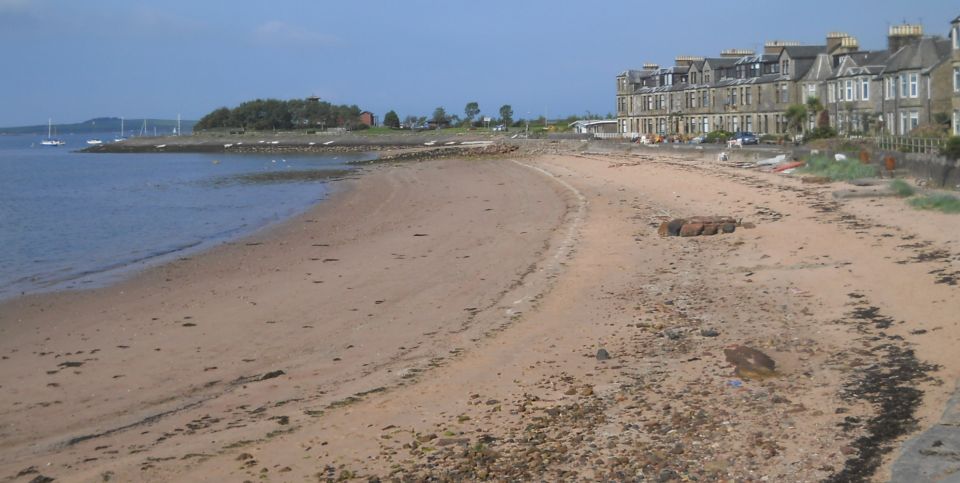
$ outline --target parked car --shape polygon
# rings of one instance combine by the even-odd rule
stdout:
[[[501,124],[496,126],[491,130],[496,131],[506,131],[506,126],[503,124]]]
[[[750,132],[735,132],[732,139],[739,140],[742,145],[759,144],[759,139],[754,133]]]

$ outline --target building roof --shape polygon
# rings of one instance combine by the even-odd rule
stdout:
[[[811,65],[803,76],[798,76],[799,79],[810,81],[822,81],[830,78],[833,74],[832,60],[829,55],[822,53],[815,58]]]
[[[784,47],[783,52],[787,53],[792,59],[809,58],[815,58],[818,54],[826,52],[826,46],[820,45],[813,46],[790,46]]]
[[[735,65],[738,59],[739,58],[726,57],[722,58],[709,58],[704,61],[706,67],[708,63],[711,69],[716,69]]]
[[[569,128],[577,125],[585,127],[596,125],[607,124],[616,124],[618,120],[578,120],[569,124]]]
[[[951,46],[949,41],[944,39],[931,37],[925,37],[916,42],[912,42],[902,47],[890,56],[883,71],[888,73],[909,70],[921,70],[926,71],[938,65],[949,57],[951,52]]]

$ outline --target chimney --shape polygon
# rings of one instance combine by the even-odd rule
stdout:
[[[720,58],[738,58],[746,56],[751,56],[755,55],[755,51],[748,49],[728,49],[721,51]]]
[[[643,70],[657,70],[659,69],[659,65],[655,63],[646,63],[644,64],[643,65]]]
[[[686,56],[682,55],[675,58],[675,66],[692,66],[694,63],[703,61],[705,57],[691,56]]]
[[[801,42],[794,41],[773,40],[765,42],[764,47],[764,55],[778,55],[782,52],[785,47],[799,46]]]
[[[916,25],[904,24],[889,27],[888,40],[888,48],[890,52],[894,52],[905,46],[917,41],[921,39],[923,35],[923,29],[922,25]]]
[[[840,48],[843,42],[843,39],[850,37],[847,33],[841,32],[831,32],[827,34],[826,41],[826,48],[827,54],[833,54],[836,50]]]

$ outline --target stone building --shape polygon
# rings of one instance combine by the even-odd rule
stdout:
[[[690,137],[721,129],[727,131],[748,131],[778,135],[787,134],[786,110],[793,104],[806,104],[811,97],[820,102],[811,103],[812,110],[825,109],[831,126],[844,134],[905,134],[922,124],[951,121],[954,132],[960,132],[960,19],[953,19],[950,39],[924,36],[921,25],[890,26],[886,50],[863,51],[855,38],[839,31],[828,34],[824,45],[801,45],[796,42],[777,40],[765,42],[763,54],[737,49],[723,50],[719,57],[678,56],[671,68],[647,63],[642,69],[625,71],[617,76],[617,130],[626,137],[655,134],[666,136]],[[816,126],[816,112],[812,112],[803,126],[808,129]]]

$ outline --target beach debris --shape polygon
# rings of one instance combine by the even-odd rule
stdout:
[[[610,359],[610,356],[607,350],[603,348],[601,348],[597,351],[596,355],[596,359],[601,361]]]
[[[712,328],[704,328],[700,330],[700,332],[701,336],[706,337],[717,337],[721,334],[716,330]]]
[[[31,480],[30,479],[30,483],[49,483],[55,481],[55,479],[51,477],[48,477],[43,475],[39,475]]]
[[[696,216],[691,218],[681,219],[676,219],[662,222],[658,229],[659,236],[679,236],[683,237],[702,236],[711,236],[720,233],[733,233],[738,223],[734,218],[726,216]]]
[[[801,178],[801,182],[807,184],[827,184],[833,181],[831,178],[824,176],[806,176]]]
[[[804,166],[806,162],[800,161],[792,161],[794,162],[789,162],[778,165],[773,170],[774,173],[778,173],[789,174],[796,168]],[[790,170],[790,173],[786,172]]]
[[[755,166],[770,166],[777,165],[784,162],[786,159],[786,155],[782,154],[771,158],[760,160],[755,163]]]
[[[275,370],[277,371],[273,371],[266,373],[257,380],[262,381],[278,377],[285,374],[286,373],[282,370]]]
[[[725,360],[735,366],[735,374],[743,379],[761,379],[775,376],[775,361],[770,357],[761,351],[751,347],[740,345],[735,345],[724,349]]]
[[[663,330],[663,334],[664,336],[671,340],[680,340],[683,336],[683,331],[678,328],[671,328]]]
[[[846,155],[841,153],[838,153],[834,155],[835,162],[836,161],[843,161],[847,160],[847,156]]]

